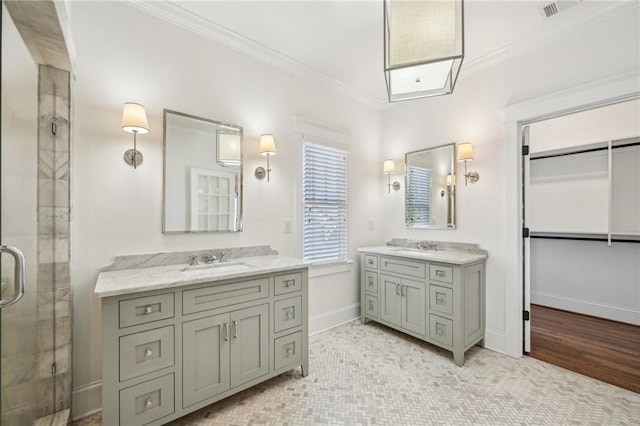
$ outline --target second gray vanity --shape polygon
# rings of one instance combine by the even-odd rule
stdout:
[[[427,243],[403,240],[392,240],[391,245],[360,248],[361,258],[361,321],[373,320],[453,352],[455,365],[463,366],[465,351],[485,338],[485,260],[488,254],[473,244]]]
[[[308,270],[300,260],[277,255],[266,246],[242,252],[225,251],[229,261],[198,265],[186,265],[190,254],[185,252],[122,257],[99,275],[95,293],[102,301],[103,382],[103,425],[161,425],[298,366],[302,368],[302,375],[308,375]],[[201,252],[196,254],[199,259],[213,259],[209,253]]]

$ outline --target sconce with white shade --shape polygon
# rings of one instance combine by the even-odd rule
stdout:
[[[464,56],[463,0],[417,1],[395,0],[384,0],[384,68],[389,101],[393,102],[452,93]]]
[[[137,134],[147,134],[150,132],[145,109],[143,105],[136,103],[128,102],[124,104],[123,111],[122,122],[121,126],[122,130],[128,133],[133,133],[134,137],[134,144],[133,149],[128,149],[124,154],[124,161],[135,168],[143,162],[143,156],[141,152],[137,150]]]
[[[388,159],[383,161],[383,173],[388,176],[388,181],[387,185],[388,189],[388,193],[390,193],[392,187],[397,192],[400,188],[400,184],[398,181],[394,181],[392,185],[391,180],[391,174],[395,173],[395,161],[392,159]]]
[[[457,146],[457,161],[463,161],[465,169],[464,175],[465,179],[465,187],[470,182],[475,183],[479,178],[479,174],[476,172],[467,172],[467,163],[474,159],[472,144],[470,143],[462,143]]]
[[[269,182],[270,170],[269,157],[276,154],[275,140],[272,134],[262,134],[259,141],[260,147],[259,146],[260,154],[267,157],[267,166],[266,170],[262,166],[256,168],[254,173],[257,179],[262,179],[266,176]]]

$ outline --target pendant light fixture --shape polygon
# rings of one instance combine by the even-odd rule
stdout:
[[[463,60],[464,52],[463,0],[384,0],[384,67],[389,101],[393,102],[452,93]]]

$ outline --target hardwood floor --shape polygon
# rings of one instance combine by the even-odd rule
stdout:
[[[635,392],[640,394],[640,326],[636,326],[554,309],[537,305],[531,305],[531,357],[568,369]]]

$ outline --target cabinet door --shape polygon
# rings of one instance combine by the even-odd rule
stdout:
[[[401,326],[406,329],[421,335],[426,335],[426,298],[425,283],[404,279],[403,278],[401,291],[402,295],[402,321]]]
[[[268,373],[269,346],[268,339],[269,334],[268,325],[268,304],[231,312],[231,388],[259,377]]]
[[[230,388],[229,353],[230,349],[229,340],[230,327],[229,314],[223,314],[183,323],[183,408],[216,395]]]
[[[401,325],[401,298],[400,293],[401,279],[385,275],[381,275],[380,290],[381,288],[381,303],[379,313],[380,319],[397,325]]]

